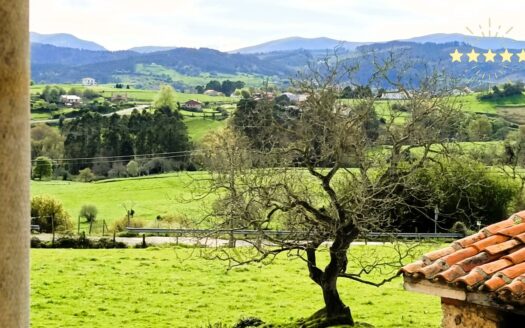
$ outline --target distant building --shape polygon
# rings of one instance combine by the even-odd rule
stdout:
[[[202,110],[202,108],[203,104],[201,102],[194,100],[190,100],[186,102],[181,106],[185,109],[194,110],[198,111]]]
[[[61,95],[59,101],[60,99],[60,102],[67,106],[72,106],[74,107],[79,105],[82,103],[82,99],[78,96],[74,95]]]
[[[384,92],[381,96],[380,100],[381,99],[386,100],[403,100],[408,99],[407,94],[403,92]]]
[[[281,94],[285,96],[289,99],[290,102],[295,103],[299,103],[303,102],[307,100],[307,95],[301,94],[296,94],[288,92]]]
[[[96,80],[93,78],[87,77],[82,79],[82,85],[85,86],[95,86],[96,84]]]
[[[254,100],[262,100],[260,99],[272,100],[275,98],[275,94],[272,92],[266,92],[262,93],[254,93],[252,96]]]
[[[209,96],[223,96],[225,95],[221,92],[220,92],[213,90],[207,90],[202,94]]]
[[[119,93],[113,94],[112,92],[111,97],[111,101],[114,102],[127,102],[128,100],[128,94],[126,93],[123,94]]]

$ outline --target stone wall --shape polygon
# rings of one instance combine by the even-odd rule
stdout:
[[[500,328],[503,317],[497,310],[490,308],[460,301],[443,298],[442,301],[442,309],[443,313],[442,326],[444,328]]]

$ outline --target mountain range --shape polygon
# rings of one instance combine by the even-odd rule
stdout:
[[[261,85],[265,79],[270,78],[274,83],[283,84],[309,63],[314,62],[338,49],[337,53],[342,59],[350,61],[360,61],[360,69],[357,77],[364,81],[370,76],[372,68],[368,54],[372,52],[381,57],[393,53],[400,57],[409,58],[427,66],[439,67],[451,73],[460,75],[467,80],[480,76],[498,76],[499,80],[525,78],[525,67],[516,63],[511,64],[504,67],[481,63],[474,68],[466,63],[452,63],[449,55],[454,49],[463,47],[466,52],[474,48],[480,52],[486,49],[525,49],[525,42],[506,38],[482,38],[456,34],[435,34],[403,40],[378,43],[368,42],[351,42],[325,38],[310,38],[293,37],[269,42],[228,52],[222,52],[206,48],[158,47],[154,46],[133,48],[128,50],[111,52],[96,43],[80,39],[68,34],[46,35],[32,33],[31,57],[32,79],[38,83],[78,83],[83,77],[92,76],[100,83],[110,83],[121,82],[133,84],[140,87],[157,87],[162,83],[169,83],[180,89],[190,88],[203,84],[212,79],[239,79],[253,85]],[[417,69],[410,72],[411,78],[419,73]]]

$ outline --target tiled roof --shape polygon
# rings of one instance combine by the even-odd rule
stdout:
[[[423,255],[422,259],[405,266],[401,270],[405,277],[410,277],[413,281],[427,280],[440,285],[446,285],[456,288],[465,289],[470,292],[477,291],[488,294],[497,300],[510,303],[525,303],[525,210],[513,215],[508,219],[489,226],[477,233],[454,242],[449,246]]]

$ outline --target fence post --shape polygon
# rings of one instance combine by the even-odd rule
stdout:
[[[142,248],[146,248],[146,239],[145,234],[143,234],[142,243]]]
[[[51,216],[52,235],[52,246],[54,246],[55,242],[55,227],[54,223],[55,219],[55,215],[54,212]]]
[[[78,218],[77,223],[78,221],[77,228],[77,234],[80,234],[80,216],[78,216]]]
[[[103,220],[102,231],[103,229],[102,234],[103,238],[105,235],[105,220]]]

